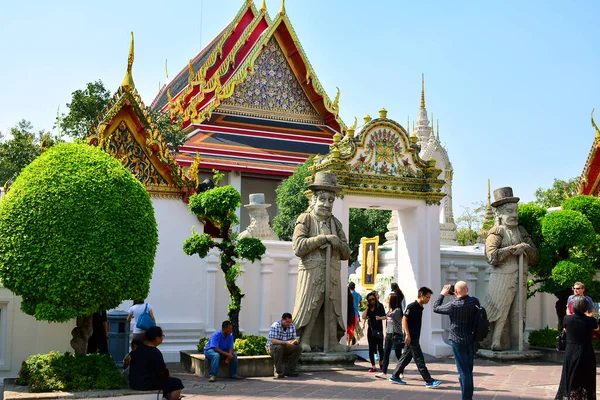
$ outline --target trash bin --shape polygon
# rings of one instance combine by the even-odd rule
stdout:
[[[123,311],[111,311],[107,313],[108,331],[108,349],[109,353],[115,362],[117,366],[122,367],[123,365],[123,360],[129,352],[129,346],[130,342],[129,338],[130,334],[130,323],[127,321],[128,313]]]

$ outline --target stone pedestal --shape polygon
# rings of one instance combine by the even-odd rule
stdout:
[[[543,355],[542,353],[536,350],[528,350],[528,349],[521,351],[516,350],[512,351],[495,351],[484,349],[479,349],[476,355],[479,357],[495,361],[505,362],[518,361],[531,361],[541,359]]]
[[[336,353],[311,352],[309,353],[302,353],[298,365],[298,370],[302,372],[324,371],[328,371],[342,369],[359,369],[360,367],[354,365],[357,357],[354,353],[350,352]]]

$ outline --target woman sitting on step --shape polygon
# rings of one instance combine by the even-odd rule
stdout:
[[[156,348],[163,342],[164,334],[160,327],[155,326],[148,329],[145,333],[145,339],[131,354],[129,370],[129,384],[132,389],[137,390],[163,390],[163,398],[170,400],[175,400],[180,399],[181,391],[184,387],[181,380],[170,376],[161,352]]]

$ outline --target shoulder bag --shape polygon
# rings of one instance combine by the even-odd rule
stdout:
[[[148,305],[147,302],[144,311],[137,319],[136,327],[141,330],[145,331],[152,327],[156,326],[156,324],[148,312]]]

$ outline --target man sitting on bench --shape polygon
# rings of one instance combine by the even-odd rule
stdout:
[[[266,346],[267,353],[272,356],[274,363],[274,379],[284,378],[284,376],[293,377],[299,376],[296,370],[298,361],[302,352],[302,348],[299,343],[300,341],[296,334],[296,329],[292,321],[292,315],[289,313],[283,313],[281,320],[276,321],[271,325]],[[284,357],[287,357],[287,362],[284,362]]]

